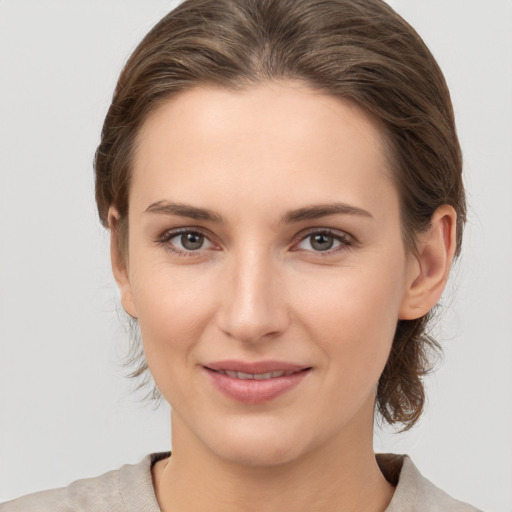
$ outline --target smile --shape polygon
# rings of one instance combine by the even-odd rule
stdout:
[[[249,373],[241,372],[226,370],[212,370],[217,373],[229,376],[229,377],[234,378],[245,380],[265,380],[291,375],[297,372],[293,371],[287,371],[281,370],[263,373]]]
[[[287,363],[270,361],[255,363],[249,363],[237,361],[223,361],[202,366],[214,390],[220,393],[231,401],[235,401],[244,404],[255,405],[269,402],[289,392],[300,384],[312,368]]]

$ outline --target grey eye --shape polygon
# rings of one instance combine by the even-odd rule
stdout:
[[[207,235],[195,230],[180,229],[179,231],[169,231],[165,233],[158,239],[158,243],[170,250],[181,255],[192,255],[193,253],[202,254],[203,251],[213,249],[214,245]]]
[[[350,240],[343,234],[332,234],[329,232],[324,232],[320,231],[320,232],[311,233],[303,238],[298,245],[298,249],[313,252],[324,252],[333,250],[336,251],[347,247],[351,245]]]
[[[201,249],[204,243],[205,238],[203,234],[192,232],[187,232],[189,233],[184,233],[180,235],[180,241],[181,245],[184,249],[192,251]]]
[[[334,237],[329,235],[323,234],[316,234],[310,236],[310,243],[312,248],[316,251],[324,251],[328,250],[332,248],[334,244]]]

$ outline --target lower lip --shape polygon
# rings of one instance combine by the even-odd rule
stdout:
[[[216,388],[227,397],[242,403],[251,404],[261,404],[272,400],[296,387],[304,378],[309,373],[310,369],[306,369],[289,375],[264,380],[242,379],[235,378],[205,368],[206,372]]]

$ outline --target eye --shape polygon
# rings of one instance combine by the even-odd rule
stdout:
[[[179,253],[192,253],[211,248],[213,244],[204,234],[198,231],[190,230],[182,230],[177,232],[173,231],[165,233],[159,238],[158,242],[163,245],[172,250]]]
[[[299,250],[305,250],[315,252],[335,252],[346,248],[351,245],[351,241],[348,236],[340,233],[334,233],[330,231],[319,231],[308,234],[295,246]]]

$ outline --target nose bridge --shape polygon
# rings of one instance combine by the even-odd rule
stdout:
[[[286,312],[286,308],[281,294],[279,270],[278,265],[268,248],[261,244],[253,243],[240,248],[232,254],[229,264],[229,282],[221,293],[223,294],[222,309],[220,313],[221,329],[231,336],[245,342],[256,342],[270,335],[276,335],[285,329],[288,321]]]

